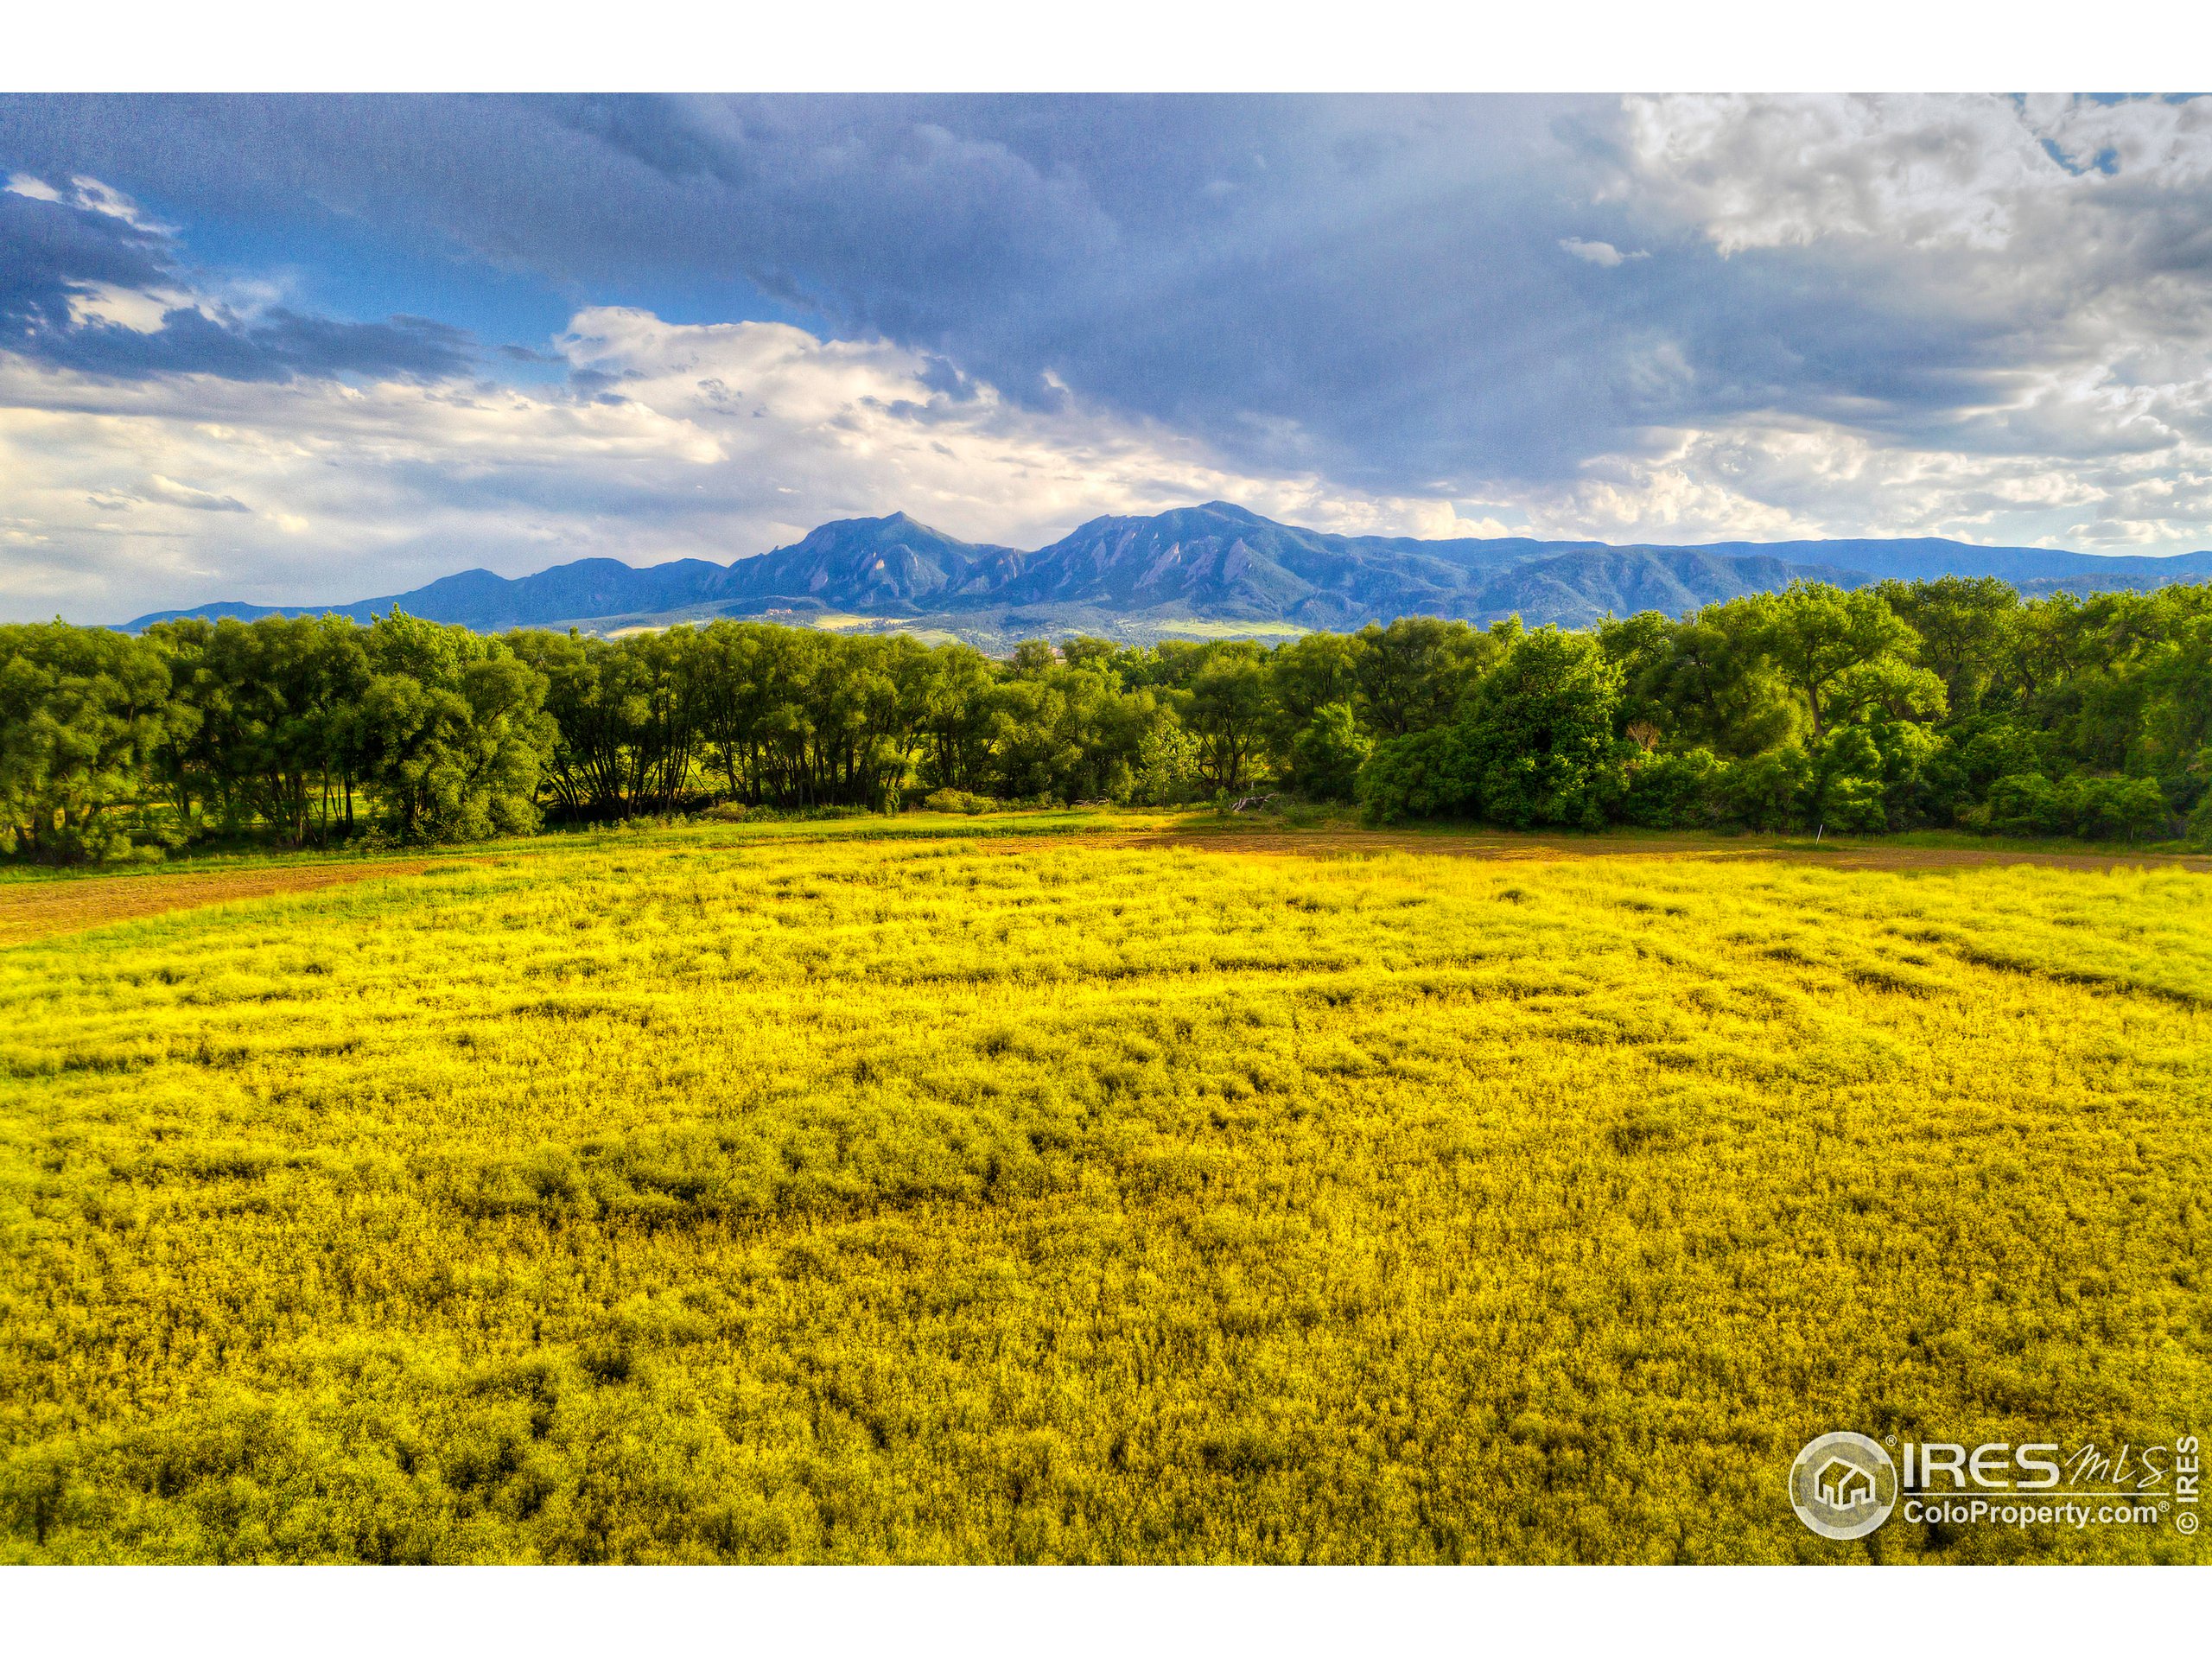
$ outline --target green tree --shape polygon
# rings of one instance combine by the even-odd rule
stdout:
[[[1509,825],[1571,824],[1596,829],[1625,788],[1625,755],[1614,734],[1614,716],[1621,696],[1621,669],[1607,658],[1594,637],[1546,627],[1522,635],[1478,685],[1462,726],[1465,744],[1476,768],[1481,814]]]
[[[1948,575],[1931,582],[1884,582],[1875,590],[1916,636],[1913,652],[1916,662],[1934,673],[1944,686],[1944,708],[1961,716],[1977,712],[2000,673],[2021,604],[2018,590],[1997,577],[1963,578]]]
[[[148,639],[169,663],[173,697],[193,712],[179,730],[181,742],[165,747],[156,764],[188,822],[195,800],[215,804],[222,827],[236,833],[260,822],[283,846],[327,841],[341,828],[350,829],[359,730],[359,710],[370,672],[361,630],[347,618],[326,616],[165,624],[149,631]]]
[[[109,631],[57,623],[0,626],[0,849],[50,863],[124,858],[148,849],[134,845],[131,822],[151,786],[150,760],[179,721],[166,664],[152,644]]]
[[[1361,647],[1351,664],[1357,688],[1356,704],[1362,723],[1383,738],[1451,723],[1478,676],[1518,632],[1517,620],[1484,636],[1460,622],[1418,616],[1397,619],[1386,627],[1370,625],[1357,636]]]
[[[1864,727],[1847,726],[1830,731],[1812,754],[1812,772],[1805,813],[1817,827],[1840,833],[1876,834],[1887,828],[1883,757],[1872,735]]]
[[[1624,720],[1647,721],[1672,746],[1709,747],[1720,756],[1740,758],[1761,753],[1790,738],[1804,720],[1788,686],[1766,652],[1773,600],[1762,595],[1713,605],[1661,630],[1638,618],[1636,634],[1600,632],[1610,656],[1621,664],[1624,673]]]
[[[1196,798],[1199,785],[1197,746],[1191,735],[1166,708],[1158,708],[1141,738],[1129,799],[1137,805],[1169,806],[1185,804]]]
[[[1777,831],[1797,828],[1804,823],[1806,802],[1815,779],[1812,761],[1802,745],[1793,740],[1762,753],[1729,764],[1715,780],[1714,795],[1726,818],[1755,830]]]
[[[1244,787],[1261,753],[1270,710],[1268,671],[1259,647],[1249,641],[1230,640],[1212,645],[1179,704],[1183,721],[1196,741],[1198,772],[1211,787],[1234,793]]]
[[[1817,744],[1835,718],[1830,704],[1859,677],[1901,656],[1913,645],[1913,632],[1876,592],[1865,589],[1847,593],[1824,584],[1796,582],[1768,607],[1763,640],[1765,652],[1808,713],[1812,739]]]
[[[1357,660],[1364,647],[1357,636],[1313,632],[1274,650],[1267,660],[1271,705],[1267,737],[1269,755],[1276,771],[1287,776],[1298,772],[1295,750],[1300,738],[1325,707],[1339,702],[1352,709],[1357,728]]]
[[[1471,811],[1478,801],[1481,781],[1478,757],[1470,749],[1465,728],[1458,725],[1427,728],[1377,741],[1356,775],[1354,792],[1368,821],[1385,824],[1411,819],[1454,816]]]
[[[547,679],[501,642],[392,612],[369,629],[368,657],[372,675],[363,695],[361,715],[368,768],[389,828],[401,839],[469,840],[535,829],[538,822],[536,798],[540,776],[558,737],[554,723],[543,709]]]
[[[1357,772],[1373,747],[1372,741],[1359,730],[1351,702],[1339,701],[1324,704],[1315,711],[1293,742],[1289,769],[1291,781],[1305,794],[1324,800],[1350,801],[1355,798]]]

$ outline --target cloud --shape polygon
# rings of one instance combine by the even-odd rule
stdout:
[[[1601,241],[1588,241],[1569,236],[1560,240],[1558,246],[1579,259],[1608,269],[1618,267],[1626,260],[1649,258],[1647,251],[1637,251],[1624,255],[1611,244]]]
[[[73,175],[66,192],[33,175],[17,173],[0,196],[0,340],[22,355],[99,374],[129,377],[168,373],[205,373],[244,379],[279,379],[299,374],[449,375],[467,366],[472,344],[466,331],[432,320],[402,315],[369,323],[340,321],[276,304],[244,311],[188,277],[173,229],[149,219],[127,195],[92,177]]]
[[[2082,238],[2046,238],[2054,215],[2122,205],[2138,214],[2161,195],[2173,210],[2200,207],[2212,172],[2212,104],[2151,98],[2114,100],[1910,95],[1776,99],[1733,95],[1626,99],[1626,150],[1640,192],[1692,219],[1723,253],[1859,238],[1911,247],[2023,251],[2040,264],[2088,253]]]
[[[12,591],[183,594],[250,580],[258,598],[407,583],[468,562],[517,570],[592,551],[638,558],[750,552],[840,512],[905,507],[975,537],[1037,540],[1089,513],[1213,495],[1343,528],[1497,527],[1622,539],[1927,533],[2169,550],[2212,543],[2212,104],[2160,99],[12,99],[0,105],[0,345],[21,354],[0,376],[0,545],[48,550],[0,555]],[[320,286],[423,314],[352,323],[265,271],[206,272],[138,201],[240,245],[292,246]],[[256,509],[219,516],[142,499],[154,473]],[[543,315],[500,341],[474,300],[524,294]]]
[[[1062,399],[1052,410],[1027,408],[930,355],[880,340],[834,340],[777,323],[677,325],[637,308],[580,311],[554,345],[570,383],[535,391],[459,379],[354,384],[302,377],[275,384],[181,375],[120,382],[0,354],[0,609],[37,615],[59,604],[98,620],[223,595],[276,603],[374,596],[478,563],[517,575],[577,556],[613,556],[644,564],[685,556],[728,561],[796,539],[822,518],[908,511],[968,539],[1037,545],[1100,513],[1147,512],[1217,497],[1325,529],[1431,535],[1498,533],[1497,522],[1464,519],[1447,499],[1344,493],[1314,474],[1255,475],[1234,470],[1188,435]],[[194,521],[233,513],[219,537]]]
[[[251,512],[251,509],[233,497],[196,489],[159,474],[152,474],[147,481],[146,493],[149,499],[196,511],[233,512]]]

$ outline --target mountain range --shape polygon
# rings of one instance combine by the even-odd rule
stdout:
[[[1351,627],[1415,613],[1489,622],[1516,613],[1531,625],[1585,626],[1602,616],[1654,609],[1678,616],[1700,606],[1808,579],[1853,587],[1885,578],[1997,575],[2030,594],[2142,588],[2212,578],[2212,551],[2166,557],[2088,556],[2048,549],[1985,547],[1933,538],[1625,546],[1511,537],[1442,539],[1338,535],[1276,523],[1225,502],[1144,516],[1099,518],[1036,551],[962,542],[900,513],[826,523],[795,543],[726,565],[692,558],[638,569],[612,559],[585,559],[512,580],[473,569],[403,594],[338,604],[271,607],[224,602],[137,617],[128,630],[175,618],[343,613],[363,620],[391,609],[488,632],[519,626],[571,626],[600,633],[729,616],[956,635],[989,647],[1020,638],[1086,632],[1140,641],[1177,634],[1275,633]]]

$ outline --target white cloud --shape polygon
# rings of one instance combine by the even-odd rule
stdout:
[[[73,176],[67,194],[45,181],[25,172],[14,172],[8,176],[4,191],[41,201],[68,204],[122,220],[135,229],[152,234],[168,234],[175,228],[149,218],[131,197],[96,178],[81,175]]]
[[[2035,131],[2003,100],[1926,97],[1777,99],[1726,94],[1714,97],[1636,98],[1626,100],[1630,162],[1640,189],[1697,223],[1721,252],[1810,243],[1823,237],[1881,236],[1909,242],[1954,240],[1980,247],[2002,247],[2012,237],[2023,196],[2059,186],[2070,176],[2040,148]]]
[[[776,322],[676,325],[640,309],[582,310],[556,344],[572,380],[552,389],[469,382],[241,382],[198,376],[105,381],[0,354],[0,613],[107,620],[222,596],[279,603],[373,597],[480,563],[512,575],[582,556],[734,559],[792,540],[823,519],[905,510],[963,538],[1034,547],[1098,513],[1142,512],[1217,497],[1319,529],[1438,537],[1519,533],[1635,542],[1910,535],[2138,551],[2212,545],[2212,366],[2199,352],[2144,353],[2130,371],[2082,360],[2023,368],[1993,381],[1982,404],[1948,414],[1936,431],[1902,435],[1864,420],[1764,411],[1654,429],[1554,484],[1499,480],[1469,493],[1439,482],[1427,495],[1369,494],[1315,474],[1242,472],[1185,433],[1105,412],[1062,386],[1043,408],[1021,404],[930,356],[879,340],[826,339]],[[1662,341],[1637,367],[1655,386],[1693,379],[1692,365]]]
[[[2212,545],[2212,443],[2188,442],[2152,449],[2119,449],[2061,468],[2038,455],[1983,448],[1901,445],[1836,423],[1766,415],[1722,426],[1651,434],[1648,452],[1592,457],[1564,485],[1522,488],[1511,496],[1535,535],[1609,540],[1770,540],[1829,537],[1937,536],[1983,543],[2067,546],[2089,551],[2166,552]]]
[[[197,511],[235,512],[249,512],[252,510],[232,496],[198,489],[157,474],[149,476],[146,482],[146,499]]]
[[[147,217],[133,199],[96,178],[78,174],[71,179],[75,206],[122,220],[135,229],[165,235],[175,228]]]
[[[1604,268],[1617,268],[1625,261],[1649,257],[1647,251],[1638,251],[1624,254],[1610,243],[1569,237],[1560,240],[1559,247],[1576,257]]]
[[[1623,170],[1599,193],[1649,230],[1688,232],[1726,259],[1756,258],[1806,290],[1841,289],[1883,324],[1849,320],[1811,345],[1845,362],[1882,326],[1896,344],[1887,373],[1835,376],[1825,402],[1784,384],[1768,392],[1789,406],[1694,419],[1656,445],[1667,456],[1597,457],[1548,507],[1565,519],[1663,514],[1692,499],[1674,480],[1707,480],[1830,534],[1929,534],[2169,551],[2212,543],[2212,270],[2202,248],[2212,214],[2212,100],[1907,96],[1789,98],[1724,96],[1624,99]]]
[[[143,290],[109,284],[89,285],[73,293],[69,300],[71,321],[79,327],[88,322],[109,323],[144,335],[160,332],[170,310],[195,307],[194,297],[175,289]]]
[[[271,603],[372,597],[479,563],[512,575],[594,555],[646,564],[683,556],[728,561],[794,539],[824,519],[904,510],[964,538],[1035,546],[1100,513],[1148,512],[1217,497],[1319,528],[1427,536],[1505,533],[1495,519],[1463,520],[1448,499],[1363,496],[1310,475],[1256,477],[1221,466],[1200,443],[1154,424],[1109,416],[1065,396],[1046,411],[1023,407],[918,353],[880,341],[824,340],[784,324],[676,325],[637,309],[580,311],[556,345],[576,374],[575,390],[538,391],[475,383],[245,383],[196,376],[109,383],[0,355],[0,523],[16,527],[0,555],[0,611],[40,615],[59,604],[96,620],[226,595]]]

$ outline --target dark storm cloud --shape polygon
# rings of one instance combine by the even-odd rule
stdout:
[[[1913,307],[1795,257],[1758,254],[1726,260],[1682,225],[1592,199],[1619,165],[1613,100],[1185,98],[780,99],[247,99],[16,100],[0,112],[0,153],[108,177],[184,212],[252,213],[252,201],[297,202],[575,288],[669,279],[741,284],[815,315],[836,334],[879,333],[938,352],[1018,400],[1048,400],[1048,370],[1087,397],[1198,433],[1242,465],[1319,467],[1350,485],[1390,491],[1567,474],[1588,454],[1634,448],[1638,431],[1780,404],[1808,412],[1874,402],[1906,424],[1971,392],[2001,326]],[[455,343],[399,329],[352,341],[418,372]],[[1650,255],[1607,270],[1562,251],[1567,238]]]
[[[60,328],[69,324],[71,296],[92,284],[143,289],[159,285],[169,276],[161,238],[113,217],[9,191],[0,191],[0,324],[11,343],[28,328]]]
[[[149,309],[189,285],[178,249],[165,230],[91,206],[63,174],[59,200],[29,193],[25,187],[0,191],[0,339],[8,349],[35,360],[99,374],[130,378],[161,373],[210,373],[233,379],[264,380],[352,372],[431,377],[458,372],[471,361],[466,333],[427,318],[396,316],[375,324],[341,321],[279,306],[241,317],[219,306],[175,305],[162,311],[156,326],[137,329],[85,311],[85,304],[109,289],[144,296]],[[42,179],[29,188],[55,189]]]
[[[1868,118],[1790,105],[1670,133],[1656,163],[1633,114],[1614,98],[737,98],[0,99],[0,164],[104,178],[184,218],[255,224],[270,238],[336,221],[420,260],[471,259],[549,286],[573,305],[683,289],[692,318],[795,315],[827,334],[889,336],[1039,408],[1064,395],[1174,426],[1245,468],[1305,468],[1380,494],[1569,480],[1594,456],[1644,454],[1676,431],[1755,417],[1845,422],[1888,444],[2004,443],[2000,427],[1976,418],[2027,370],[2130,360],[2203,321],[2212,217],[2100,138],[2024,137],[2023,105],[1896,107]],[[427,374],[459,359],[462,340],[401,319],[367,327],[273,317],[251,328],[182,327],[163,345],[86,332],[72,361],[156,364],[164,350],[239,374],[378,365]],[[1957,194],[2035,228],[2011,247],[1940,234],[1949,186],[1893,203],[1895,223],[1859,222],[1895,181],[1931,163],[1957,175]],[[2008,155],[2023,143],[2053,179],[2096,178],[2101,194],[2039,198]],[[41,255],[24,277],[49,317],[56,281],[93,279]],[[162,250],[116,232],[111,261],[160,260]],[[1745,214],[1840,218],[1777,231],[1733,224]],[[1618,261],[1577,257],[1604,243]]]

